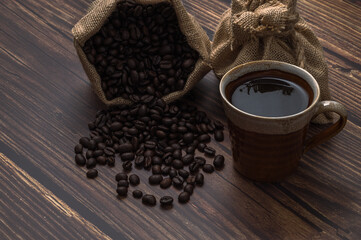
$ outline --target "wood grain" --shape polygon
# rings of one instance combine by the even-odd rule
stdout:
[[[157,206],[151,208],[143,206],[141,202],[130,197],[121,200],[116,198],[114,175],[122,168],[119,164],[114,168],[99,168],[100,176],[95,180],[86,180],[85,170],[74,165],[73,147],[80,137],[88,134],[86,123],[93,120],[96,111],[104,107],[93,93],[73,48],[70,29],[85,12],[91,0],[72,1],[68,0],[40,1],[13,0],[0,2],[0,153],[1,191],[0,200],[0,239],[11,238],[35,239],[43,234],[44,238],[73,239],[83,238],[146,239],[358,239],[361,234],[361,148],[361,95],[361,37],[360,20],[361,6],[358,1],[342,1],[338,0],[322,1],[299,1],[299,9],[301,14],[311,26],[323,45],[330,72],[330,87],[333,98],[346,106],[350,115],[345,129],[333,139],[312,150],[303,157],[297,172],[280,184],[259,184],[243,178],[233,169],[228,131],[223,143],[211,143],[215,149],[226,156],[226,168],[222,171],[206,176],[206,185],[196,190],[188,205],[175,204],[173,209],[166,211]],[[209,73],[185,99],[208,113],[211,118],[226,122],[218,91],[218,81],[213,73]],[[221,15],[229,5],[231,1],[211,0],[185,0],[184,4],[212,37]],[[166,193],[176,198],[178,192],[174,189],[164,190],[147,184],[148,171],[135,171],[141,178],[140,188],[159,197]],[[318,130],[314,126],[310,134]],[[66,215],[69,210],[73,216]]]

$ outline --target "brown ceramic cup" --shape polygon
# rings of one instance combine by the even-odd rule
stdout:
[[[294,65],[282,62],[262,60],[248,63],[233,68],[224,75],[220,83],[220,91],[226,115],[227,116],[232,147],[234,166],[241,174],[253,180],[267,182],[277,182],[289,175],[295,170],[302,155],[311,148],[329,139],[342,130],[346,123],[347,119],[347,113],[344,107],[340,103],[333,101],[320,101],[320,90],[317,82],[312,75],[305,70]],[[293,115],[278,117],[267,117],[255,115],[245,112],[233,106],[230,100],[234,83],[237,79],[237,86],[251,79],[247,76],[265,76],[280,77],[296,83],[305,89],[309,96],[309,103],[306,109]],[[340,116],[339,120],[306,141],[306,135],[310,121],[319,114],[327,112],[335,112]]]

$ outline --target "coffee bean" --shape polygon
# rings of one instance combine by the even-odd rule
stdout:
[[[178,176],[174,177],[172,180],[173,186],[179,189],[183,187],[183,180]]]
[[[104,153],[104,151],[102,150],[95,150],[92,155],[92,157],[96,158],[103,155]]]
[[[100,156],[96,158],[97,164],[101,165],[105,165],[107,160],[106,157],[102,156]]]
[[[129,176],[129,183],[133,186],[135,186],[139,184],[140,182],[140,178],[137,176],[139,175],[133,174]]]
[[[149,170],[151,168],[152,164],[152,158],[149,156],[147,156],[146,158],[145,156],[144,169]]]
[[[122,129],[122,123],[120,122],[113,122],[110,126],[110,130],[114,132]]]
[[[120,155],[122,161],[132,161],[134,158],[134,153],[130,152],[127,152]]]
[[[189,154],[185,155],[182,159],[182,161],[184,165],[188,165],[192,163],[194,160],[194,155],[192,154]]]
[[[122,186],[125,187],[129,187],[129,183],[128,180],[119,180],[117,185],[118,187]]]
[[[74,149],[74,152],[77,154],[81,154],[83,150],[83,145],[79,144],[77,144]]]
[[[158,156],[153,156],[152,159],[152,165],[162,165],[162,158],[161,158]]]
[[[195,183],[200,186],[202,186],[204,182],[204,175],[202,173],[198,173],[195,177]]]
[[[133,150],[133,145],[130,143],[126,143],[119,145],[118,150],[118,152],[121,154],[125,153],[130,152]]]
[[[187,146],[186,153],[189,154],[194,154],[196,148],[193,146],[189,146],[188,148]]]
[[[113,156],[115,154],[115,150],[114,149],[110,147],[107,147],[103,150],[104,152],[107,156]]]
[[[209,143],[211,139],[209,135],[207,134],[203,134],[198,137],[199,142],[204,143]]]
[[[132,168],[132,162],[128,161],[127,161],[123,163],[122,166],[125,172],[126,171],[130,171]]]
[[[194,174],[198,172],[200,167],[199,163],[195,162],[192,162],[189,166],[189,172],[192,174]]]
[[[190,176],[186,179],[186,183],[191,185],[195,185],[195,176]]]
[[[216,132],[215,130],[214,136],[215,140],[219,142],[222,142],[224,139],[224,135],[222,130],[217,130]]]
[[[221,169],[224,165],[224,156],[220,155],[216,155],[218,156],[215,156],[213,163],[214,167],[217,169]]]
[[[156,205],[156,200],[154,196],[149,194],[145,194],[142,198],[142,203],[146,205],[152,206]]]
[[[163,179],[162,175],[158,174],[156,175],[151,175],[148,180],[149,180],[149,183],[153,185],[156,185],[160,183]]]
[[[197,147],[198,151],[203,152],[204,152],[204,150],[206,146],[204,143],[199,143]]]
[[[160,183],[160,187],[164,189],[170,187],[172,184],[172,179],[170,178],[164,178]]]
[[[116,173],[115,179],[117,182],[121,180],[128,180],[128,175],[125,173],[118,173],[117,175]]]
[[[87,137],[84,137],[80,138],[79,142],[83,147],[88,148],[90,144],[90,139]]]
[[[205,165],[206,161],[206,159],[202,157],[197,156],[196,158],[195,156],[195,162],[198,163],[200,167],[203,167]]]
[[[121,186],[116,189],[116,190],[119,196],[126,196],[128,191],[128,188],[123,186]]]
[[[161,166],[159,165],[155,165],[153,166],[152,167],[152,174],[161,174],[162,172]]]
[[[183,168],[183,162],[181,160],[175,159],[172,164],[175,169],[179,169]]]
[[[170,196],[164,196],[160,198],[160,203],[162,207],[166,207],[171,206],[173,202],[173,198]]]
[[[189,172],[183,169],[179,169],[181,170],[178,170],[178,175],[182,177],[183,179],[187,179],[189,175]]]
[[[216,151],[214,148],[210,147],[208,147],[208,146],[204,148],[204,153],[208,156],[214,157],[213,156],[215,155]]]
[[[93,156],[93,151],[91,150],[87,150],[85,155],[87,159],[94,157]]]
[[[75,156],[75,160],[76,164],[81,165],[79,166],[84,166],[86,164],[86,160],[82,154],[76,154]]]
[[[189,144],[193,142],[194,138],[194,134],[192,133],[186,133],[185,135],[184,133],[183,139],[186,144]]]
[[[86,175],[88,178],[93,179],[97,177],[98,175],[98,171],[95,169],[91,169],[87,171]]]
[[[173,168],[171,168],[169,172],[169,177],[171,178],[175,178],[173,177],[177,176],[177,171]]]
[[[137,156],[135,159],[135,165],[139,167],[142,167],[144,165],[145,161],[145,160],[144,156]]]
[[[188,192],[191,196],[193,193],[194,187],[195,186],[191,184],[187,184],[184,188],[183,191],[186,192]]]
[[[86,162],[86,166],[89,170],[90,169],[95,167],[97,162],[96,162],[95,158],[89,158]]]
[[[178,201],[181,203],[185,203],[189,201],[190,199],[190,194],[187,192],[184,192],[180,193],[178,197]]]
[[[214,168],[213,165],[209,164],[205,164],[203,167],[203,171],[207,173],[210,173],[214,172]]]
[[[109,167],[114,167],[115,163],[115,158],[112,156],[108,157],[107,158],[107,163]]]
[[[139,199],[142,198],[143,194],[142,191],[138,190],[134,190],[132,194],[134,198],[135,198]]]

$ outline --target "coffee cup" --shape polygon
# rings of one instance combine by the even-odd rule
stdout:
[[[284,62],[261,60],[240,65],[227,72],[221,80],[219,88],[228,122],[234,163],[234,168],[243,175],[252,180],[267,182],[279,182],[296,170],[300,159],[304,153],[334,136],[342,130],[347,121],[347,111],[340,103],[333,101],[320,101],[320,87],[312,75],[302,68]],[[329,112],[334,112],[340,116],[337,121],[310,138],[306,140],[306,136],[311,120],[320,114]],[[242,94],[241,99],[237,104],[238,94]]]

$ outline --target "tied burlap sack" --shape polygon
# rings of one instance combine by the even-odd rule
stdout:
[[[130,100],[119,97],[109,100],[106,98],[101,86],[101,79],[94,66],[88,60],[82,48],[87,40],[97,33],[111,14],[115,11],[117,4],[124,0],[95,0],[90,6],[86,15],[77,22],[73,28],[72,31],[74,38],[74,43],[78,56],[95,92],[102,102],[108,105],[112,105],[131,104]],[[179,91],[172,92],[167,95],[163,96],[163,100],[169,103],[179,98],[192,89],[196,83],[204,77],[211,69],[209,61],[209,57],[211,45],[210,41],[206,33],[192,15],[187,12],[182,4],[181,0],[134,0],[135,3],[147,5],[153,5],[164,2],[171,4],[176,14],[181,32],[185,35],[189,46],[199,53],[199,58],[195,65],[194,70],[190,73],[183,89]]]
[[[330,95],[328,85],[328,75],[327,66],[323,54],[322,48],[317,38],[305,21],[299,15],[296,11],[296,6],[297,0],[284,1],[266,0],[233,0],[230,8],[224,13],[216,30],[214,38],[210,57],[212,66],[216,75],[220,78],[229,70],[238,65],[257,60],[277,60],[293,64],[302,67],[312,74],[319,84],[321,93],[321,100],[330,100]],[[332,118],[331,114],[326,115],[322,114],[313,120],[314,123],[329,123]]]

